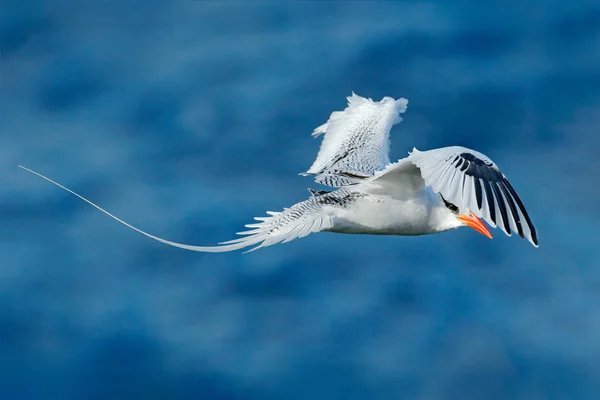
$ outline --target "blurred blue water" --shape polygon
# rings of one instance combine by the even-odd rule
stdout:
[[[365,2],[43,1],[4,0],[0,5],[0,171],[4,189],[0,192],[1,234],[0,303],[0,392],[5,399],[187,398],[200,399],[595,399],[600,389],[600,207],[600,137],[600,6],[597,1],[487,1]],[[410,104],[403,123],[392,132],[392,158],[401,158],[410,150],[461,144],[482,151],[499,164],[526,203],[539,231],[540,249],[496,231],[492,241],[467,229],[428,237],[376,237],[321,234],[249,254],[200,254],[167,247],[126,229],[70,195],[16,168],[18,162],[45,173],[149,232],[180,242],[209,245],[229,238],[254,216],[304,200],[312,180],[296,175],[311,165],[319,145],[309,134],[335,110],[342,109],[351,90],[368,97],[408,97]]]

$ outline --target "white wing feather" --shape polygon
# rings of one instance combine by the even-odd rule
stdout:
[[[415,198],[419,192],[423,190],[425,183],[421,175],[419,168],[414,165],[408,158],[404,158],[390,165],[383,170],[378,172],[365,183],[365,190],[370,193],[377,194],[384,194],[391,195],[395,198],[400,199],[405,199],[409,200]]]
[[[228,252],[256,245],[251,251],[279,243],[285,243],[306,236],[311,233],[327,230],[333,226],[333,221],[324,211],[322,206],[314,196],[280,212],[266,212],[271,216],[254,218],[260,223],[245,225],[252,230],[237,233],[244,237],[221,243],[217,246],[198,246],[179,243],[167,240],[150,234],[120,219],[77,193],[41,174],[25,167],[19,167],[40,177],[76,196],[120,223],[152,239],[171,246],[199,252]]]
[[[352,184],[369,177],[389,164],[389,134],[392,126],[402,121],[400,114],[406,111],[408,100],[403,98],[396,100],[390,97],[385,97],[378,102],[353,94],[348,99],[348,107],[343,111],[337,111],[332,113],[328,121],[315,129],[312,135],[316,137],[325,135],[315,161],[305,174],[317,174],[316,181],[334,187]]]
[[[482,153],[459,146],[454,146],[421,152],[415,149],[408,157],[400,160],[374,175],[370,180],[375,191],[381,185],[384,192],[394,191],[395,196],[412,196],[426,185],[436,193],[440,193],[445,199],[459,208],[460,212],[464,214],[470,211],[487,222],[492,227],[499,227],[508,235],[515,231],[523,238],[527,238],[534,246],[538,246],[537,232],[522,202],[510,183],[495,163]]]
[[[422,177],[426,185],[430,186],[434,192],[439,193],[448,201],[454,204],[464,213],[471,211],[493,227],[499,226],[509,237],[512,232],[516,232],[523,238],[527,238],[534,246],[538,246],[537,232],[521,200],[506,177],[494,162],[482,153],[466,148],[458,146],[453,146],[421,152],[415,148],[407,159],[413,163],[420,169]]]

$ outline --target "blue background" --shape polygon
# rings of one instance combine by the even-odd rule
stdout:
[[[600,391],[600,197],[600,4],[596,1],[471,1],[373,2],[35,1],[5,0],[0,3],[0,179],[0,396],[4,399],[323,399],[596,399]],[[468,228],[426,237],[371,237],[323,233],[251,253],[203,254],[167,247],[125,228],[73,196],[15,167],[19,163],[49,175],[142,229],[172,240],[203,246],[230,239],[252,218],[306,199],[312,180],[296,174],[309,168],[321,143],[309,134],[334,111],[343,109],[350,91],[379,100],[382,96],[405,97],[410,101],[404,122],[392,130],[392,159],[403,158],[414,145],[421,150],[460,144],[486,153],[503,169],[527,206],[539,232],[540,248],[494,229],[492,241]]]

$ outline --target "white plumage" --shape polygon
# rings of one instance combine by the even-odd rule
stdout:
[[[392,126],[402,121],[400,114],[406,111],[408,100],[402,98],[397,101],[390,97],[385,97],[379,102],[364,98],[353,93],[348,99],[348,107],[343,111],[336,111],[332,113],[328,121],[314,130],[313,138],[325,134],[318,154],[313,164],[304,175],[312,174],[317,175],[316,182],[335,187],[348,185],[370,176],[390,163],[389,154],[389,136]]]
[[[30,169],[21,167],[70,192],[126,226],[148,237],[169,245],[195,251],[208,252],[224,252],[255,246],[252,250],[289,241],[322,231],[362,234],[403,235],[420,235],[436,233],[465,226],[471,227],[491,238],[491,234],[479,219],[480,217],[493,227],[499,226],[509,236],[513,231],[538,247],[537,233],[523,204],[516,192],[496,164],[483,154],[463,147],[456,146],[424,151],[413,150],[409,156],[392,164],[389,158],[389,136],[391,128],[403,120],[399,115],[406,111],[408,101],[403,98],[396,100],[387,96],[378,102],[353,94],[348,99],[348,107],[343,111],[333,112],[327,122],[314,130],[313,137],[324,135],[319,152],[314,162],[304,175],[314,175],[316,182],[336,188],[332,191],[311,191],[310,198],[278,212],[268,212],[268,217],[255,218],[259,223],[245,225],[251,229],[237,234],[243,237],[222,243],[218,246],[195,246],[173,242],[147,233],[123,221],[77,193]]]

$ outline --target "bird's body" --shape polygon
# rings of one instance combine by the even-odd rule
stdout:
[[[341,233],[362,234],[397,235],[420,235],[434,232],[427,223],[431,218],[434,207],[426,196],[421,197],[410,200],[404,200],[381,194],[370,194],[357,190],[350,194],[353,199],[350,207],[336,207],[332,210],[334,225],[329,231]]]
[[[255,246],[252,250],[278,243],[285,243],[308,234],[324,231],[353,234],[396,235],[410,236],[431,234],[466,226],[471,227],[491,238],[491,234],[479,218],[483,219],[493,227],[499,226],[509,236],[513,231],[537,246],[537,233],[521,200],[495,163],[481,153],[463,147],[455,146],[420,152],[415,149],[405,158],[391,164],[389,158],[389,134],[392,127],[402,121],[400,114],[405,112],[408,100],[385,97],[378,102],[352,94],[348,99],[349,105],[344,111],[332,113],[328,121],[314,130],[313,136],[325,135],[316,159],[304,175],[314,175],[316,182],[332,187],[331,191],[309,189],[311,193],[309,198],[279,212],[268,212],[268,217],[255,218],[257,223],[246,225],[250,230],[238,233],[242,237],[214,246],[192,246],[166,240],[149,234],[121,220],[75,192],[34,171],[23,168],[67,190],[123,224],[151,238],[170,245],[190,250],[208,252],[224,252]]]
[[[344,188],[316,197],[315,201],[321,205],[322,213],[332,219],[332,227],[324,230],[332,232],[354,234],[395,235],[403,235],[410,236],[436,233],[452,227],[453,214],[445,207],[440,199],[428,188],[420,191],[416,197],[406,198],[389,193],[379,193],[367,184],[363,184],[350,188]],[[446,218],[450,221],[446,226],[440,225]]]

